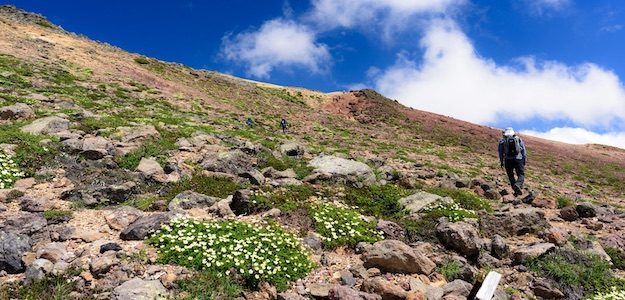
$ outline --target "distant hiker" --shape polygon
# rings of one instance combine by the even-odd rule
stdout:
[[[252,127],[254,124],[254,122],[252,118],[250,117],[248,117],[246,121],[247,126]]]
[[[282,118],[280,123],[283,133],[285,133],[286,134],[288,130],[288,124],[285,118]]]
[[[503,131],[503,136],[499,143],[498,149],[501,167],[505,167],[510,183],[514,191],[514,196],[518,196],[522,195],[525,174],[524,171],[527,155],[525,146],[521,138],[516,135],[513,129],[509,127]],[[515,180],[515,171],[517,177]]]

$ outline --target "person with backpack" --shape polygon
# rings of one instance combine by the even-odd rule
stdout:
[[[288,124],[285,118],[282,118],[280,123],[283,133],[286,134],[288,130]]]
[[[503,136],[499,143],[498,149],[500,162],[500,166],[503,168],[504,166],[511,185],[514,191],[514,196],[519,196],[523,194],[522,189],[523,189],[525,174],[525,167],[527,156],[526,148],[521,138],[517,136],[513,129],[509,127],[503,131]],[[515,171],[516,173],[516,179],[515,176]]]
[[[252,117],[248,117],[246,121],[246,125],[249,127],[253,127],[254,123],[254,119],[253,121]]]

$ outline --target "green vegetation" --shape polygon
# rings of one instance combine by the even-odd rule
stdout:
[[[224,198],[234,193],[234,192],[243,187],[231,179],[226,177],[218,177],[206,176],[198,173],[193,175],[191,178],[186,178],[172,184],[166,188],[166,192],[163,198],[168,201],[174,198],[178,194],[188,190],[214,197]]]
[[[67,221],[72,218],[72,211],[62,210],[48,210],[43,213],[44,218],[50,223],[60,222]]]
[[[606,247],[604,250],[610,257],[614,267],[623,270],[625,270],[625,250],[616,248]]]
[[[285,156],[280,159],[276,158],[273,154],[267,151],[262,151],[264,152],[259,153],[259,168],[262,169],[268,167],[272,167],[279,171],[283,171],[289,169],[293,169],[296,174],[298,179],[302,179],[307,176],[311,174],[313,168],[308,166],[305,161]]]
[[[346,191],[346,195],[345,200],[347,204],[356,206],[365,214],[375,216],[379,218],[384,217],[394,217],[398,218],[403,216],[402,208],[398,201],[400,199],[411,194],[411,191],[391,184],[380,186],[373,186],[356,189],[357,188],[348,188]]]
[[[315,230],[321,237],[325,248],[330,249],[345,245],[353,247],[359,242],[364,242],[373,243],[382,239],[382,235],[375,229],[377,223],[364,221],[362,215],[351,209],[330,204],[317,204],[310,207],[311,216],[315,224]]]
[[[143,211],[149,211],[152,206],[154,202],[161,200],[161,198],[157,196],[137,196],[125,202],[124,205],[125,205],[137,208]]]
[[[22,284],[12,283],[0,285],[0,299],[12,299],[35,300],[56,300],[71,299],[70,294],[74,291],[78,291],[80,287],[78,286],[77,281],[68,280],[81,272],[76,269],[69,269],[65,274],[55,275],[48,275],[43,279],[34,281],[28,284]],[[92,299],[90,298],[80,298],[83,299]]]
[[[169,225],[165,225],[149,239],[149,243],[156,246],[159,252],[159,260],[163,263],[175,263],[186,267],[229,275],[233,271],[243,278],[249,286],[256,286],[259,282],[264,281],[274,285],[279,291],[287,288],[289,282],[305,276],[315,265],[309,260],[307,252],[294,236],[286,232],[277,225],[262,227],[238,221],[201,222],[187,218],[179,218],[173,220]]]
[[[460,207],[469,210],[483,210],[488,212],[492,212],[493,210],[489,201],[480,197],[476,194],[469,190],[455,189],[437,187],[428,189],[428,192],[441,196],[445,197],[449,197],[453,199]]]
[[[577,290],[586,294],[609,291],[613,287],[625,288],[625,281],[621,279],[616,278],[610,268],[609,262],[595,255],[588,255],[576,250],[570,250],[558,249],[539,258],[533,259],[527,262],[528,268],[539,275],[549,278],[557,282],[562,287],[571,290]]]
[[[283,211],[287,212],[304,206],[309,199],[316,194],[312,186],[304,184],[299,186],[291,186],[271,191],[252,191],[251,197],[252,207],[253,211],[261,211],[273,208],[278,208]]]
[[[0,149],[0,189],[10,188],[16,180],[25,176],[24,173],[20,170],[19,166],[15,163],[12,157],[6,154]]]
[[[25,176],[31,176],[35,173],[35,169],[49,163],[57,152],[59,146],[58,139],[43,135],[32,135],[21,131],[20,128],[27,124],[23,122],[16,122],[9,124],[4,124],[0,125],[0,144],[16,144],[15,154],[11,159],[19,166]],[[49,143],[41,143],[45,140],[49,140]]]
[[[567,197],[563,196],[558,196],[557,199],[557,207],[560,208],[569,207],[574,206],[574,201]]]
[[[150,61],[145,57],[138,57],[134,58],[134,61],[139,64],[145,65],[150,63]]]
[[[474,211],[465,209],[461,207],[456,203],[440,203],[433,206],[427,207],[424,210],[427,215],[432,219],[437,219],[441,217],[445,217],[451,222],[458,222],[463,220],[466,218],[477,218],[478,216]]]
[[[602,293],[598,293],[587,299],[591,300],[620,300],[625,299],[625,289],[620,288],[616,287],[613,287],[610,291]]]
[[[458,278],[459,273],[462,266],[459,261],[453,260],[446,260],[441,266],[436,269],[438,269],[437,271],[443,275],[448,282],[450,282]]]
[[[241,285],[233,281],[229,276],[225,276],[220,273],[205,271],[202,272],[199,272],[188,278],[176,281],[176,285],[178,286],[178,293],[176,299],[185,300],[206,300],[229,299],[233,299],[240,295],[243,288]]]

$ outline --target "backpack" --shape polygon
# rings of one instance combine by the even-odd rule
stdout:
[[[507,158],[516,158],[519,154],[521,151],[521,147],[520,142],[518,137],[514,136],[512,137],[505,137],[504,140],[504,152]]]

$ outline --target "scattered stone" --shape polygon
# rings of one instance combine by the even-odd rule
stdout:
[[[307,300],[310,298],[306,298],[298,294],[285,292],[286,293],[279,293],[277,296],[277,300]]]
[[[107,242],[109,243],[102,244],[100,247],[100,253],[102,254],[108,251],[112,251],[117,252],[122,250],[122,247],[118,244],[114,242]]]
[[[536,296],[541,297],[545,299],[554,299],[563,298],[566,296],[560,290],[554,287],[545,280],[538,280],[533,283],[532,291],[533,291]]]
[[[596,210],[596,206],[592,204],[588,203],[579,203],[575,208],[581,219],[582,218],[592,218],[597,216]]]
[[[376,230],[382,232],[385,239],[401,240],[404,239],[405,235],[403,228],[396,223],[390,221],[380,220],[379,220],[376,226]]]
[[[63,243],[54,242],[48,244],[43,248],[37,251],[37,257],[45,259],[55,263],[62,260],[68,253],[66,247]]]
[[[531,233],[538,233],[545,229],[551,227],[545,217],[545,213],[540,209],[536,208],[522,208],[520,209],[515,209],[505,212],[497,212],[493,214],[485,213],[480,213],[480,224],[483,232],[488,236],[492,236],[496,234],[506,237]]]
[[[261,185],[265,183],[265,178],[262,173],[255,169],[250,169],[250,170],[240,173],[239,176],[241,177],[249,180],[251,184],[257,185]]]
[[[251,212],[251,207],[250,209],[251,204],[250,199],[251,191],[247,189],[237,190],[233,195],[232,202],[230,203],[230,207],[234,213],[234,214],[239,215],[247,214]]]
[[[0,108],[0,120],[20,120],[33,118],[35,115],[32,109],[27,105],[23,103],[16,103],[13,105]]]
[[[213,205],[221,200],[220,198],[212,197],[189,190],[182,192],[175,196],[175,198],[171,200],[168,206],[168,210],[173,211],[183,211],[188,209],[197,208],[207,208]]]
[[[568,240],[569,234],[563,230],[555,227],[551,227],[553,228],[546,229],[540,236],[546,241],[554,244],[558,246],[562,246],[566,244]]]
[[[574,207],[565,207],[560,210],[560,216],[563,220],[568,221],[574,221],[578,219],[579,217],[579,215],[577,211]]]
[[[550,198],[539,197],[530,202],[532,206],[540,208],[555,209],[557,208],[557,204],[556,199]]]
[[[25,265],[22,259],[23,254],[31,249],[30,240],[28,236],[12,232],[8,232],[0,230],[0,271],[3,271],[12,274],[20,273],[25,271]]]
[[[362,256],[365,268],[378,268],[386,272],[397,273],[404,273],[413,274],[411,273],[429,274],[433,272],[437,265],[423,254],[400,241],[394,240],[382,240],[366,248]]]
[[[491,252],[494,257],[500,259],[504,258],[507,254],[508,250],[508,247],[504,240],[501,236],[497,235],[494,235],[491,241]]]
[[[323,243],[319,235],[313,231],[309,231],[306,237],[302,241],[304,245],[308,246],[311,250],[318,251],[322,249]]]
[[[327,179],[348,184],[353,186],[370,185],[375,183],[376,177],[372,169],[364,163],[334,156],[319,156],[309,162],[309,166],[314,168],[313,175],[309,176],[309,180],[304,179],[304,181],[315,181],[318,179]]]
[[[113,154],[114,150],[114,147],[111,142],[107,139],[103,137],[98,136],[96,137],[89,137],[85,138],[82,142],[82,150],[81,154],[88,159],[97,160],[102,158],[108,155]]]
[[[159,138],[160,134],[153,125],[138,125],[131,127],[118,127],[116,132],[112,137],[117,138],[122,141],[120,142],[127,143],[140,143],[144,141],[149,138]]]
[[[481,239],[475,222],[466,221],[462,221],[454,223],[443,220],[438,225],[436,229],[438,237],[444,245],[466,256],[477,256],[481,248]]]
[[[227,199],[222,199],[208,208],[208,212],[217,215],[218,217],[227,218],[234,217],[235,215],[231,208],[230,207],[232,201],[232,197],[229,196]]]
[[[302,156],[306,153],[306,148],[302,145],[298,143],[294,142],[291,142],[283,144],[280,147],[280,152],[285,155],[290,156]]]
[[[380,300],[383,298],[379,295],[373,294],[368,293],[360,292],[348,287],[335,285],[329,290],[328,297],[329,300]]]
[[[17,233],[26,235],[30,236],[40,231],[47,225],[47,221],[45,219],[41,214],[25,212],[16,215],[9,218],[1,225],[0,224],[0,229],[7,231],[13,231]]]
[[[473,285],[465,281],[458,279],[448,283],[443,287],[443,291],[445,296],[450,295],[460,296],[465,297],[469,296],[470,293],[473,287]]]
[[[426,284],[423,283],[414,279],[413,278],[410,282],[410,289],[413,291],[421,291],[425,297],[425,299],[432,300],[437,300],[442,299],[444,295],[444,291],[442,287]]]
[[[365,279],[362,285],[361,289],[368,293],[373,293],[381,296],[381,300],[401,300],[406,299],[406,290],[382,277],[375,277],[373,278]]]
[[[422,191],[416,193],[406,197],[400,199],[399,202],[402,207],[406,210],[414,214],[422,212],[425,208],[431,205],[453,203],[453,199],[446,197],[441,197],[441,196]]]
[[[511,256],[514,262],[519,263],[523,263],[529,258],[534,258],[539,257],[556,248],[555,244],[549,243],[539,243],[534,245],[526,246],[522,246],[517,248],[513,250]]]
[[[113,298],[117,300],[149,300],[163,298],[167,298],[167,291],[160,281],[156,280],[143,280],[139,278],[134,278],[125,282],[113,290]]]
[[[90,270],[93,275],[97,277],[101,276],[109,272],[113,266],[119,265],[119,259],[115,256],[115,252],[111,251],[113,252],[108,252],[96,257],[91,260],[90,265]]]
[[[22,133],[23,132],[37,135],[38,134],[52,134],[61,132],[69,129],[69,121],[65,119],[59,117],[53,116],[49,116],[33,121],[32,123],[21,128]]]
[[[48,202],[44,199],[42,198],[34,198],[27,196],[25,196],[21,198],[20,205],[20,209],[27,212],[42,212],[46,210]]]
[[[340,279],[341,285],[343,285],[351,287],[355,285],[356,284],[356,280],[351,272],[345,270],[340,272]]]
[[[167,223],[171,218],[171,214],[161,213],[157,213],[149,216],[142,217],[138,219],[123,230],[120,234],[120,238],[123,240],[141,240],[145,239],[148,235],[157,230],[165,223]]]
[[[104,215],[106,221],[110,228],[117,230],[122,230],[127,227],[136,220],[143,215],[143,212],[135,208],[128,206],[121,206],[105,214]]]
[[[313,283],[306,286],[311,296],[319,298],[327,298],[329,294],[330,289],[334,286],[333,285],[328,283]]]
[[[178,278],[176,275],[176,274],[169,272],[160,277],[160,280],[163,285],[167,288],[171,288],[175,286],[175,283]]]

